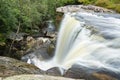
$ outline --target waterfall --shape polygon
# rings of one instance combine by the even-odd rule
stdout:
[[[77,64],[87,66],[85,67],[102,68],[100,67],[106,68],[113,71],[120,72],[120,15],[118,15],[114,17],[115,14],[107,14],[107,16],[84,12],[79,12],[77,13],[68,13],[64,15],[64,18],[61,23],[60,30],[58,36],[55,54],[53,58],[49,61],[41,61],[35,58],[32,60],[35,65],[44,70],[46,70],[53,67],[61,67],[65,69],[66,69],[70,68],[73,64]]]
[[[58,35],[59,35],[58,38],[56,50],[54,58],[56,62],[60,64],[61,62],[62,64],[65,58],[68,54],[69,50],[73,47],[73,44],[77,36],[78,35],[81,28],[82,27],[79,27],[83,25],[79,23],[81,22],[77,21],[74,17],[72,17],[68,14],[66,14],[64,20],[62,21],[61,28]]]
[[[65,14],[65,17],[62,22],[60,32],[59,31],[57,46],[54,58],[52,59],[61,66],[66,69],[70,68],[71,66],[72,65],[76,63],[77,64],[83,65],[89,67],[93,66],[96,67],[100,68],[102,67],[107,68],[111,70],[115,70],[118,71],[120,60],[119,62],[120,57],[118,56],[120,56],[119,51],[120,53],[120,45],[118,44],[120,41],[120,19],[112,16],[103,16],[97,15],[90,13],[77,13],[75,14]],[[117,66],[117,70],[116,68]]]

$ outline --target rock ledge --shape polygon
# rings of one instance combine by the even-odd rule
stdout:
[[[114,11],[104,8],[92,5],[86,5],[88,6],[82,5],[66,5],[68,6],[59,7],[55,10],[58,12],[64,13],[71,12],[93,12],[106,13],[116,13]]]

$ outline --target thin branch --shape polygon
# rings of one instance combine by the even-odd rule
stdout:
[[[12,50],[13,45],[18,34],[20,29],[20,21],[17,29],[17,30],[15,34],[15,37],[14,37],[9,49],[8,54],[11,53],[11,48]]]

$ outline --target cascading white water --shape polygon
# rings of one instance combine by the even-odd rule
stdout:
[[[118,14],[118,18],[111,15],[112,16],[101,16],[96,14],[79,12],[80,13],[69,13],[65,14],[65,16],[61,24],[61,28],[58,37],[57,44],[56,48],[55,55],[51,60],[47,62],[45,61],[40,61],[39,59],[35,58],[32,59],[32,63],[44,70],[46,70],[52,67],[61,67],[67,69],[71,67],[71,65],[75,64],[75,63],[89,67],[102,68],[100,67],[106,68],[113,71],[120,72],[120,21],[119,17],[120,17]]]

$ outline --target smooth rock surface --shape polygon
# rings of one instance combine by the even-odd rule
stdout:
[[[0,77],[4,77],[9,76],[23,74],[44,74],[44,71],[43,71],[39,69],[33,65],[22,62],[8,57],[1,57],[0,55]]]
[[[79,79],[82,79],[80,78],[87,80],[120,80],[120,76],[119,78],[120,73],[116,73],[108,70],[107,69],[99,68],[98,69],[93,67],[94,68],[91,68],[79,65],[73,65],[72,68],[71,68],[66,72],[64,76],[67,77]]]
[[[1,79],[4,80],[85,80],[83,79],[74,79],[61,77],[50,76],[44,75],[16,75],[18,76],[13,76]]]
[[[47,75],[58,76],[62,76],[64,74],[65,70],[61,68],[57,67],[53,67],[53,68],[47,70],[46,73]]]

